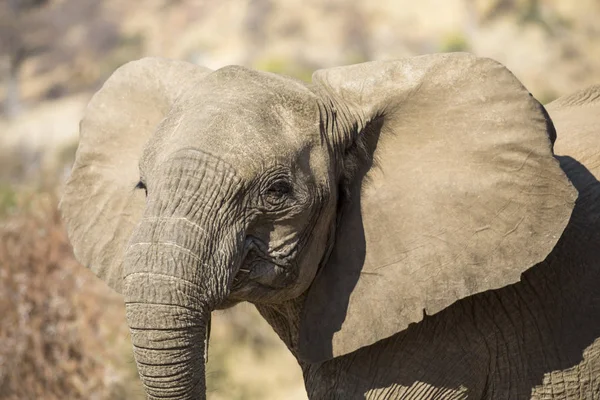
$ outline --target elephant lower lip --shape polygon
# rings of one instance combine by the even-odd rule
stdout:
[[[241,298],[245,299],[245,295],[251,293],[256,290],[264,291],[267,290],[279,290],[287,288],[295,279],[295,274],[289,273],[290,269],[283,269],[273,266],[276,271],[272,270],[264,273],[252,275],[248,273],[244,273],[243,276],[236,280],[231,290],[231,296],[235,299]]]
[[[296,247],[291,247],[287,252],[278,253],[279,249],[275,249],[270,252],[269,253],[268,246],[259,239],[253,236],[249,236],[246,240],[247,252],[248,256],[254,255],[255,257],[276,265],[282,268],[289,268],[290,264],[286,260],[292,257],[296,250]]]
[[[231,292],[230,296],[232,300],[231,299],[231,303],[236,303],[242,301],[254,301],[261,298],[264,298],[268,292],[274,291],[278,291],[282,289],[281,287],[274,286],[270,284],[265,284],[255,281],[250,281],[242,287]]]
[[[262,284],[269,287],[276,288],[285,288],[289,283],[290,279],[293,279],[293,270],[290,264],[286,264],[283,266],[271,262],[271,261],[259,259],[254,261],[248,275],[248,279]]]
[[[293,275],[293,264],[279,260],[275,260],[267,255],[256,245],[252,244],[245,258],[243,265],[238,271],[234,279],[232,290],[240,288],[250,281],[255,281],[272,288],[281,288],[285,287],[290,275]]]
[[[238,299],[247,300],[248,298],[261,297],[261,293],[268,291],[285,289],[296,280],[295,266],[286,260],[282,260],[280,254],[277,260],[265,252],[266,245],[259,241],[257,238],[249,237],[246,243],[248,249],[242,266],[238,271],[234,279],[231,289],[231,295],[233,299]]]

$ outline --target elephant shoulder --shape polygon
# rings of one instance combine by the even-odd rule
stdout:
[[[600,85],[595,85],[566,96],[562,97],[547,105],[546,108],[553,122],[557,132],[557,137],[554,147],[555,155],[568,156],[576,160],[588,169],[596,178],[600,178],[600,155],[597,150],[600,146]]]
[[[570,94],[561,97],[546,105],[547,110],[554,110],[572,107],[583,107],[590,106],[594,104],[600,103],[600,84],[596,84]]]

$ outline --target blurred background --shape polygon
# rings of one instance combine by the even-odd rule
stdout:
[[[291,75],[308,81],[314,69],[380,59],[390,59],[435,52],[468,51],[498,60],[508,66],[542,104],[600,80],[600,0],[376,0],[141,0],[129,2],[118,0],[0,0],[0,399],[143,399],[131,351],[122,300],[74,260],[56,208],[63,182],[68,175],[77,145],[79,119],[90,97],[116,68],[128,61],[149,55],[181,59],[213,68],[235,64]],[[214,315],[207,379],[210,399],[306,399],[300,369],[278,338],[248,303]]]

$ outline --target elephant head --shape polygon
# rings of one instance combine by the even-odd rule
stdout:
[[[303,303],[298,332],[291,346],[299,359],[311,363],[346,354],[391,335],[466,296],[518,281],[523,271],[543,260],[557,242],[571,214],[575,193],[552,154],[554,129],[544,110],[510,72],[496,62],[462,53],[369,63],[317,71],[310,85],[274,74],[232,66],[213,71],[182,62],[151,58],[130,63],[117,70],[90,102],[82,122],[80,145],[61,205],[76,257],[124,297],[137,366],[150,398],[195,398],[204,396],[204,354],[210,311],[242,301],[272,305],[300,298]]]

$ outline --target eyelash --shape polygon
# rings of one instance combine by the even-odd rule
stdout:
[[[292,188],[291,184],[287,181],[282,179],[280,179],[270,184],[265,193],[268,196],[284,199],[288,197],[292,192]]]
[[[146,184],[141,180],[136,184],[135,189],[142,189],[145,191],[146,197],[148,193]]]

